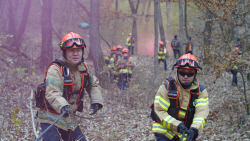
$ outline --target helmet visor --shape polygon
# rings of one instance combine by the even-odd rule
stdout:
[[[186,67],[193,68],[197,68],[202,70],[202,69],[196,61],[189,59],[182,59],[178,60],[176,64],[173,66],[178,67]]]
[[[68,40],[67,40],[63,43],[62,43],[60,47],[65,49],[66,48],[71,48],[75,46],[78,47],[86,47],[84,40],[79,38],[73,38]]]

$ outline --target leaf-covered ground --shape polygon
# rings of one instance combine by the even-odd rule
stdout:
[[[104,112],[115,100],[118,96],[122,93],[122,98],[118,99],[117,103],[102,117],[94,120],[78,119],[81,128],[87,140],[91,141],[98,140],[127,140],[135,141],[140,140],[154,140],[154,136],[151,131],[153,121],[149,118],[150,112],[149,108],[153,100],[158,88],[167,76],[175,75],[175,71],[170,71],[175,60],[168,57],[167,61],[168,71],[163,71],[163,63],[160,64],[157,77],[157,85],[153,86],[154,76],[154,71],[153,58],[148,56],[134,56],[136,61],[136,65],[128,91],[123,93],[115,85],[111,85],[106,89],[102,89],[102,93],[104,102],[104,108],[98,112],[98,115]],[[199,136],[198,141],[206,140],[210,141],[217,140],[238,141],[250,139],[250,118],[247,114],[244,95],[241,91],[243,90],[243,83],[240,75],[238,73],[238,87],[231,87],[232,74],[229,72],[224,72],[220,78],[216,79],[206,73],[199,72],[198,81],[206,87],[209,94],[210,112],[205,124],[204,131]],[[19,141],[23,140],[25,141],[34,140],[35,136],[32,127],[31,114],[28,107],[31,90],[35,88],[38,83],[42,81],[44,76],[43,72],[34,71],[31,67],[27,72],[17,71],[5,66],[5,64],[0,62],[1,67],[0,74],[0,105],[1,109],[0,116],[0,137],[1,141],[17,140]],[[76,113],[79,115],[90,117],[91,110],[89,108],[90,106],[88,94],[85,95],[84,110],[82,113]],[[248,99],[249,97],[249,86],[250,82],[246,82]],[[35,122],[37,126],[38,133],[40,133],[40,127],[36,120]],[[33,112],[35,115],[36,111],[33,101]],[[13,114],[16,117],[14,125]],[[17,123],[19,118],[23,123]]]

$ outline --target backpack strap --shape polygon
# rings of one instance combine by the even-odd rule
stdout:
[[[176,119],[181,121],[185,121],[185,118],[179,118],[180,109],[181,110],[186,112],[186,110],[181,108],[179,94],[179,92],[176,81],[175,82],[174,76],[171,77],[165,79],[167,80],[163,83],[167,91],[167,97],[168,97],[170,101],[170,105],[168,111],[167,111],[169,115],[170,115]]]
[[[85,65],[86,70],[82,71],[81,72],[82,76],[81,87],[79,91],[81,92],[78,93],[77,104],[77,110],[78,112],[82,112],[83,106],[83,101],[81,99],[83,98],[84,94],[84,88],[86,88],[88,84],[89,77],[89,73],[88,68],[85,62],[83,62],[84,67]]]
[[[199,82],[198,84],[198,88],[194,89],[195,90],[190,90],[190,93],[191,97],[189,103],[189,109],[191,107],[195,107],[195,100],[198,99],[199,93],[200,95],[200,91]],[[204,85],[203,87],[205,88]]]
[[[194,117],[195,111],[196,100],[198,99],[198,95],[199,96],[201,91],[200,91],[202,87],[202,92],[205,88],[205,87],[201,85],[202,86],[201,88],[199,83],[198,82],[198,87],[196,89],[192,90],[190,90],[190,97],[189,104],[187,110],[186,118],[185,122],[184,122],[187,128],[190,128],[191,125]]]
[[[82,71],[81,70],[82,78],[81,88],[86,88],[88,84],[89,77],[89,73],[88,68],[85,62],[83,62],[84,67],[85,65],[86,70]]]
[[[64,82],[63,98],[64,96],[69,102],[71,98],[72,97],[67,94],[72,93],[73,89],[73,79],[70,73],[69,74],[69,69],[61,59],[59,59],[61,60],[57,59],[52,62],[51,63],[46,72],[45,73],[44,83],[46,80],[45,81],[47,74],[48,70],[51,65],[55,65],[59,68],[62,75]]]

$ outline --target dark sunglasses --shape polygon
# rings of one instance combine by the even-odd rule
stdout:
[[[191,77],[195,75],[195,72],[188,72],[178,71],[180,75],[184,77],[186,75],[188,76],[186,77]]]

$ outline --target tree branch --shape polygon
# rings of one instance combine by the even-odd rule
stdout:
[[[99,34],[102,40],[104,40],[109,47],[110,49],[111,47],[111,45],[100,35],[102,34]]]
[[[150,14],[149,13],[151,2],[153,0],[151,0],[148,2],[148,6],[146,16]]]
[[[4,59],[0,58],[0,61],[6,64],[6,66],[10,67],[8,61],[7,63]]]
[[[52,25],[52,29],[53,31],[60,40],[62,39],[62,38],[58,32],[56,31],[53,21],[51,20]]]
[[[78,0],[75,1],[81,6],[84,11],[85,9],[85,11],[88,15],[90,18],[90,11],[86,8],[88,7],[86,7]],[[109,47],[110,49],[111,47],[111,46],[101,35],[100,33],[99,36],[100,36],[102,40],[104,40]],[[78,14],[82,19],[88,23],[90,22],[88,22],[83,18],[85,17],[83,17],[79,14]]]
[[[185,23],[185,26],[186,30],[185,28],[186,34],[186,38],[189,40],[188,30],[187,25],[187,0],[185,0],[184,10],[185,12],[184,11],[185,15],[185,21],[184,19]]]
[[[136,13],[137,13],[139,4],[140,2],[140,0],[137,1],[136,9]]]
[[[87,7],[78,0],[75,1],[79,4],[80,7],[84,9],[84,10],[88,15],[90,18],[90,12]]]
[[[11,52],[15,52],[20,55],[21,55],[27,59],[31,59],[31,58],[22,52],[20,51],[19,53],[16,49],[12,49],[11,46],[10,46],[3,44],[0,48],[2,47],[3,48]]]
[[[31,105],[27,107],[30,109],[32,121],[33,130],[35,134],[36,138],[38,138],[38,135],[36,131],[34,119],[32,105],[33,95],[33,91],[31,88],[31,96],[29,98],[30,104]]]
[[[136,8],[135,10],[134,5],[132,1],[133,0],[128,0],[129,2],[130,7],[132,12],[132,14],[136,13]]]

